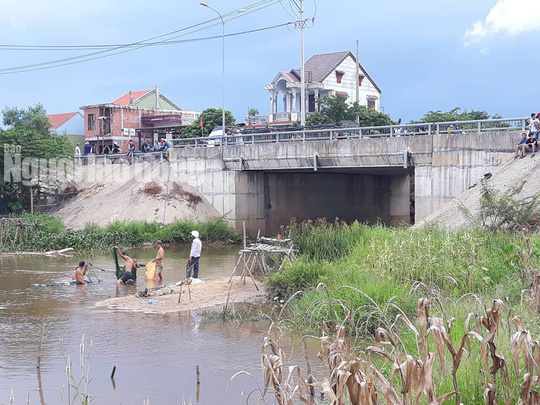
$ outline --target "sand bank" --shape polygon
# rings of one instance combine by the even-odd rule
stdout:
[[[143,298],[132,295],[119,298],[113,298],[98,302],[96,306],[119,311],[124,311],[161,314],[195,310],[222,306],[226,303],[230,285],[228,276],[206,279],[204,283],[190,286],[191,290],[191,301],[190,299],[187,286],[182,287],[183,294],[180,303],[178,302],[180,287],[176,286],[167,287],[150,292],[148,297]],[[258,292],[250,278],[246,279],[244,285],[239,276],[233,278],[229,303],[265,303],[266,293],[261,282],[257,282]]]

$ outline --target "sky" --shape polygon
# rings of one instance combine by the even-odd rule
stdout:
[[[421,118],[428,110],[448,110],[455,107],[484,110],[507,117],[522,117],[540,109],[539,91],[534,81],[540,65],[540,0],[378,0],[304,0],[305,17],[311,19],[305,32],[305,49],[306,61],[312,54],[354,50],[357,38],[360,43],[360,61],[382,90],[381,106],[394,119],[412,120]],[[5,74],[5,69],[73,57],[100,50],[5,50],[2,45],[79,45],[132,43],[178,30],[216,18],[216,13],[193,0],[161,0],[155,3],[144,0],[48,0],[0,0],[0,107],[24,107],[42,102],[48,113],[73,112],[83,105],[110,102],[131,90],[151,89],[158,84],[162,93],[186,110],[202,110],[209,107],[221,108],[222,65],[221,50],[221,24],[213,21],[198,32],[179,31],[177,40],[213,36],[217,39],[147,47],[82,63],[42,70]],[[300,67],[300,32],[290,24],[278,28],[226,38],[225,51],[226,78],[226,106],[241,123],[251,107],[265,114],[269,112],[269,95],[264,88],[279,71]],[[207,2],[224,15],[246,7],[246,12],[233,14],[224,25],[228,34],[283,24],[297,19],[293,0],[268,0],[264,9],[252,12],[252,5],[261,0],[215,0]]]

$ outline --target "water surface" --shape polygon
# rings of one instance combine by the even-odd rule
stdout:
[[[229,378],[238,371],[245,370],[257,376],[261,385],[260,350],[268,324],[264,322],[237,324],[201,324],[198,314],[186,313],[162,315],[118,312],[95,307],[95,303],[104,299],[132,294],[145,287],[143,271],[139,275],[137,286],[116,286],[111,252],[101,254],[77,255],[72,258],[31,256],[0,257],[0,405],[9,403],[11,388],[15,393],[15,403],[24,403],[29,392],[32,404],[41,404],[36,364],[42,324],[46,325],[41,372],[44,402],[48,404],[61,404],[62,386],[66,384],[65,371],[67,354],[71,356],[75,375],[79,375],[79,345],[84,333],[86,354],[90,353],[90,362],[85,359],[85,368],[89,363],[91,379],[89,391],[94,404],[141,404],[148,397],[153,405],[181,404],[182,398],[196,400],[196,365],[201,367],[201,384],[199,404],[221,404]],[[201,262],[200,278],[231,274],[238,252],[238,247],[206,247]],[[94,277],[99,277],[100,283],[84,286],[41,287],[31,288],[30,284],[69,280],[79,260],[84,260],[109,271],[104,272],[91,268]],[[166,283],[183,279],[189,247],[166,248],[164,276]],[[246,395],[258,387],[250,377],[242,376],[232,382],[223,403],[239,403],[240,393]],[[130,250],[131,255],[141,261],[147,261],[155,257],[155,249]],[[114,388],[110,377],[112,367],[117,366]]]

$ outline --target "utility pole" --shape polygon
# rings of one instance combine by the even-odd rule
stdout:
[[[356,102],[358,106],[359,104],[359,89],[360,85],[359,68],[359,41],[357,38],[356,43]],[[356,119],[356,123],[359,124],[359,116],[357,113]]]
[[[304,45],[304,32],[305,22],[303,18],[303,12],[304,14],[303,5],[303,0],[299,0],[299,10],[300,22],[301,44],[301,111],[301,126],[304,127],[305,125],[306,112],[305,109],[306,105],[305,82],[305,78]]]

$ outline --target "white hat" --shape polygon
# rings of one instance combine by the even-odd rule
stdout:
[[[194,229],[191,233],[192,236],[196,238],[200,237],[199,236],[199,232],[195,230]]]

